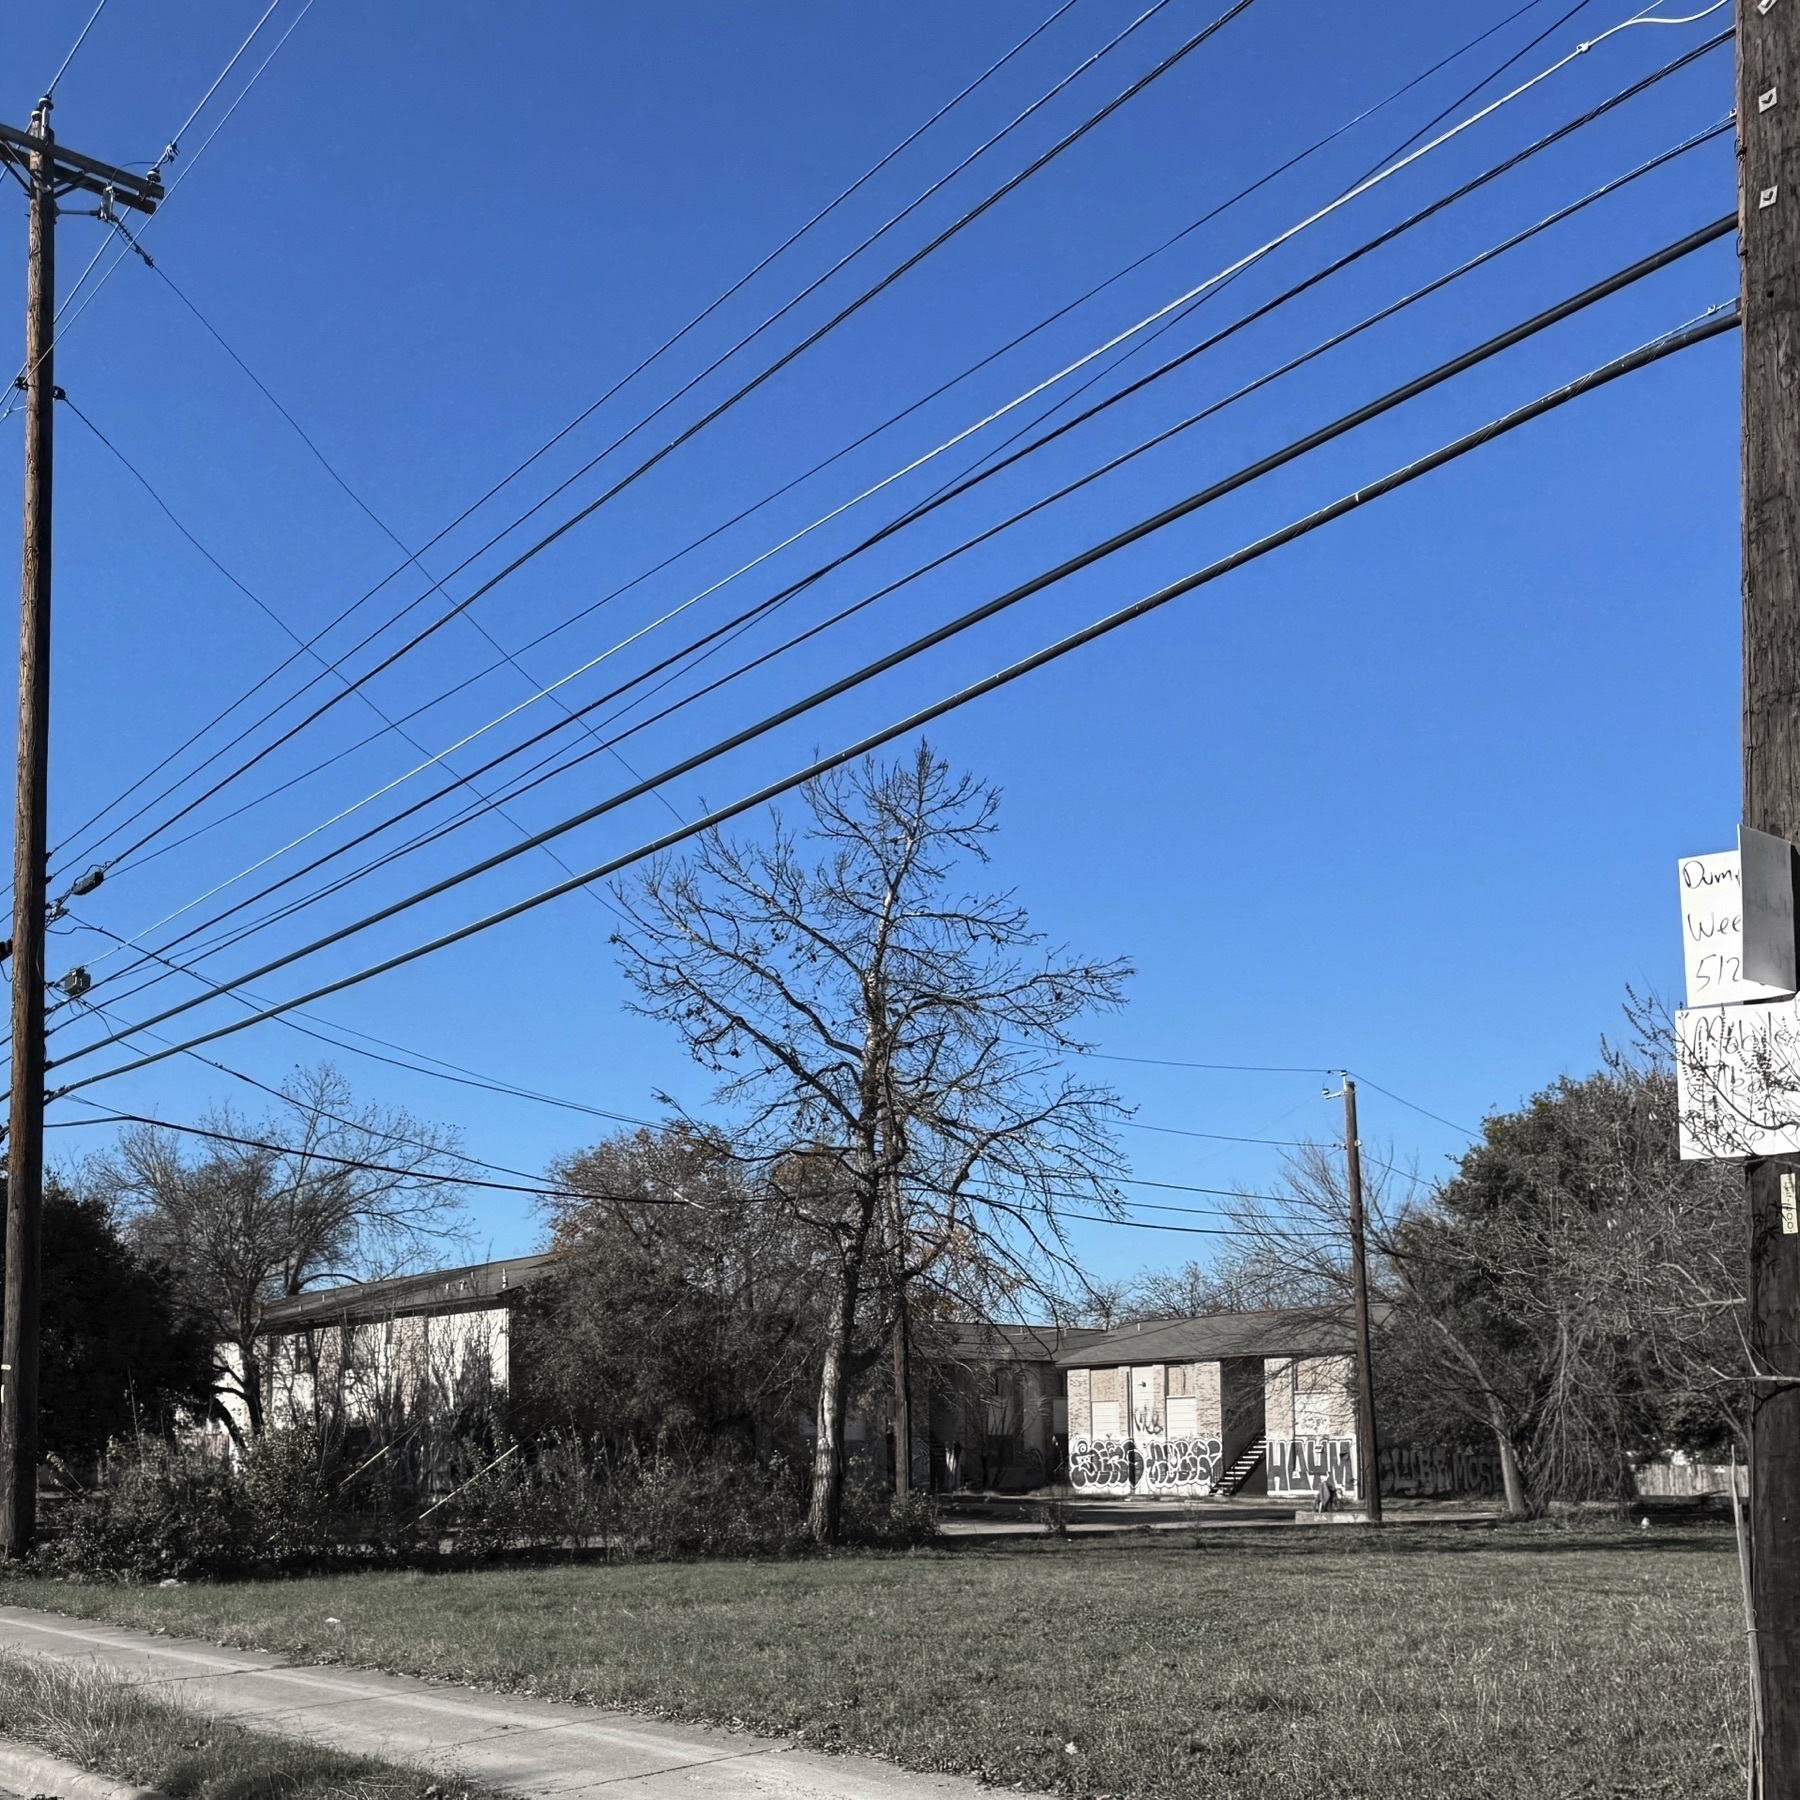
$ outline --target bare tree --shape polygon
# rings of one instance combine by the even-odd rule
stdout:
[[[182,1303],[213,1341],[217,1393],[239,1401],[252,1435],[264,1429],[265,1412],[258,1330],[264,1304],[322,1283],[373,1278],[392,1273],[461,1232],[460,1200],[450,1184],[459,1163],[456,1134],[400,1111],[357,1101],[346,1079],[330,1064],[296,1071],[281,1085],[282,1105],[250,1122],[226,1106],[206,1115],[196,1152],[182,1136],[153,1126],[133,1129],[85,1171],[89,1183],[109,1195],[140,1252],[174,1270]],[[234,1436],[241,1429],[227,1408],[219,1412]]]
[[[717,1098],[738,1113],[737,1147],[765,1168],[771,1194],[829,1245],[831,1274],[821,1357],[810,1527],[822,1543],[838,1537],[845,1464],[844,1425],[850,1385],[881,1351],[858,1347],[859,1304],[867,1290],[885,1300],[885,1345],[893,1357],[897,1478],[903,1489],[911,1435],[906,1321],[908,1293],[927,1282],[972,1304],[1004,1300],[1042,1255],[1063,1252],[1062,1217],[1070,1203],[1116,1209],[1110,1179],[1122,1163],[1110,1126],[1122,1111],[1111,1092],[1067,1076],[1061,1058],[1082,1048],[1069,1029],[1084,1013],[1121,1004],[1126,963],[1077,961],[1047,946],[1012,895],[959,893],[952,882],[958,864],[985,861],[999,799],[993,788],[951,771],[922,743],[910,760],[837,772],[806,790],[807,821],[799,837],[774,815],[766,843],[744,844],[710,833],[689,860],[659,863],[619,894],[632,923],[616,940],[642,1012],[675,1026],[698,1061],[724,1079]]]

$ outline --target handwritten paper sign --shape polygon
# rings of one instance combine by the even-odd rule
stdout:
[[[1686,1161],[1800,1153],[1800,998],[1684,1009],[1676,1014],[1680,1156]]]
[[[1793,991],[1748,979],[1744,972],[1744,907],[1740,852],[1735,850],[1682,858],[1678,869],[1687,1004],[1693,1008],[1781,998]]]

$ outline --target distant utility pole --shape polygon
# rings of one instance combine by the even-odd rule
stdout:
[[[0,1346],[0,1555],[17,1558],[31,1549],[36,1527],[37,1397],[43,1149],[47,773],[51,580],[55,297],[54,244],[58,197],[75,189],[100,196],[100,216],[109,217],[115,205],[152,213],[161,197],[160,177],[134,175],[57,147],[49,126],[50,99],[44,98],[25,132],[0,124],[0,167],[26,187],[30,201],[25,359],[18,383],[25,393],[20,655],[12,939],[10,1109],[8,1118],[4,1326]]]
[[[1355,1319],[1355,1352],[1357,1379],[1357,1436],[1359,1471],[1368,1521],[1379,1526],[1382,1519],[1374,1395],[1363,1189],[1355,1082],[1346,1073],[1342,1091],[1345,1115],[1345,1157]]]

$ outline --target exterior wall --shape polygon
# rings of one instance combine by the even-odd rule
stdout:
[[[1353,1358],[1344,1356],[1270,1360],[1264,1377],[1268,1444],[1266,1467],[1267,1492],[1302,1497],[1316,1494],[1327,1476],[1338,1491],[1353,1495],[1362,1492],[1357,1464]]]
[[[450,1435],[470,1434],[493,1426],[510,1384],[510,1314],[505,1304],[438,1316],[415,1315],[351,1324],[327,1324],[267,1337],[260,1342],[265,1417],[270,1427],[311,1429],[332,1437],[354,1432],[395,1433],[425,1415]],[[236,1396],[219,1397],[242,1431],[249,1425],[245,1409]]]
[[[1327,1473],[1341,1493],[1357,1494],[1353,1365],[1348,1357],[1272,1359],[1240,1358],[1218,1362],[1070,1370],[1068,1377],[1070,1483],[1078,1492],[1115,1496],[1163,1494],[1190,1498],[1208,1494],[1236,1459],[1265,1437],[1268,1455],[1239,1492],[1247,1496],[1269,1493],[1311,1497]]]
[[[1040,1487],[1060,1473],[1066,1422],[1059,1375],[1047,1356],[1040,1362],[1009,1355],[994,1358],[916,1355],[914,1365],[916,1381],[911,1469],[914,1485],[942,1492],[964,1488],[1018,1492]],[[879,1417],[850,1415],[864,1435],[863,1477],[876,1482],[891,1482],[894,1450],[889,1418],[884,1407]]]
[[[1069,1481],[1075,1491],[1094,1495],[1196,1497],[1210,1493],[1222,1471],[1220,1364],[1156,1364],[1068,1371]]]

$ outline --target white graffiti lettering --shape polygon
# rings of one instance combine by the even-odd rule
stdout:
[[[1178,1438],[1143,1442],[1139,1447],[1143,1465],[1142,1482],[1146,1488],[1167,1490],[1193,1488],[1210,1493],[1221,1475],[1222,1447],[1219,1439]]]
[[[1338,1493],[1349,1495],[1357,1493],[1355,1446],[1353,1439],[1315,1437],[1311,1438],[1270,1439],[1267,1450],[1267,1488],[1270,1495],[1314,1495],[1328,1476]]]

